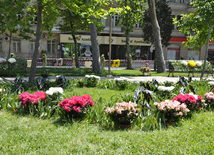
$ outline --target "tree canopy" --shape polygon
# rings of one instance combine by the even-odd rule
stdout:
[[[171,34],[174,26],[173,24],[172,17],[171,13],[172,13],[171,9],[166,1],[167,0],[156,0],[155,7],[156,5],[156,13],[158,22],[160,27],[161,39],[162,45],[167,46],[168,46],[168,43],[171,37]],[[143,18],[143,27],[144,37],[145,41],[149,43],[153,43],[154,45],[154,36],[150,34],[152,34],[152,25],[150,13],[149,9],[146,9]]]
[[[194,7],[194,12],[193,12],[189,14],[184,14],[180,15],[182,16],[180,20],[174,19],[174,23],[176,24],[181,32],[187,34],[188,36],[187,42],[185,43],[187,47],[188,46],[197,49],[201,47],[202,45],[206,44],[207,40],[208,33],[209,31],[209,27],[211,27],[214,25],[214,4],[213,0],[194,0],[192,3],[193,9]],[[214,30],[212,27],[211,31],[210,36],[210,40],[214,40]]]

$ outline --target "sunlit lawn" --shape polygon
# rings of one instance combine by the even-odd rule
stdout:
[[[193,119],[184,121],[181,126],[175,128],[171,127],[162,131],[160,130],[148,132],[141,131],[140,129],[134,129],[111,131],[113,130],[103,130],[95,124],[89,124],[87,121],[77,122],[70,124],[69,123],[61,125],[52,120],[42,120],[28,116],[22,116],[14,115],[10,112],[0,111],[0,154],[207,154],[214,154],[214,112],[206,112],[194,115]]]

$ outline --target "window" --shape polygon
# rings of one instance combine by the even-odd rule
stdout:
[[[13,42],[13,52],[16,53],[21,53],[21,41],[19,40],[14,39]]]
[[[34,53],[35,49],[35,42],[30,42],[30,53]]]
[[[138,23],[139,24],[135,24],[134,28],[140,28],[140,24]]]
[[[181,16],[179,15],[177,15],[177,21],[181,20]],[[178,30],[178,25],[177,28]]]
[[[0,52],[3,52],[2,43],[2,39],[0,39]]]
[[[118,17],[118,15],[114,15],[113,17],[112,15],[112,26],[118,26],[119,15]]]
[[[47,52],[50,53],[55,53],[55,41],[51,40],[48,40],[47,43]]]

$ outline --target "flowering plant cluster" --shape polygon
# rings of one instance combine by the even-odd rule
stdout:
[[[39,104],[38,103],[39,100],[44,101],[45,101],[46,97],[46,93],[42,91],[39,92],[39,91],[35,92],[34,94],[30,94],[26,92],[20,94],[19,97],[19,98],[22,103],[24,107],[27,107],[29,103],[35,104]]]
[[[209,93],[205,93],[204,97],[205,95],[205,101],[208,105],[206,106],[214,108],[214,93],[212,92],[207,92]],[[212,91],[214,91],[213,89]]]
[[[6,59],[2,58],[0,58],[0,63],[6,62]]]
[[[152,70],[148,67],[141,67],[139,71],[143,72],[141,73],[149,72]]]
[[[99,76],[91,75],[85,75],[85,83],[87,87],[95,87],[100,79],[100,77]]]
[[[117,86],[117,87],[121,90],[125,89],[128,85],[128,78],[122,77],[118,78],[116,78],[114,79]]]
[[[188,61],[188,63],[189,67],[195,67],[196,66],[196,62],[192,60]]]
[[[10,58],[9,57],[8,62],[12,64],[16,62],[16,59],[14,58]]]
[[[50,87],[46,92],[47,95],[52,96],[54,94],[63,94],[63,89],[60,87]]]
[[[167,121],[179,121],[179,116],[181,116],[185,115],[190,111],[187,107],[186,104],[182,103],[182,105],[179,101],[173,100],[166,100],[164,101],[159,103],[157,102],[154,103],[155,107],[156,105],[159,111],[160,109],[160,111],[163,115],[164,119]]]
[[[138,114],[140,110],[141,109],[137,108],[137,104],[130,101],[128,102],[116,103],[116,106],[110,107],[108,107],[105,111],[109,117],[113,120],[115,124],[121,123],[122,124],[129,124],[133,122],[138,116]]]
[[[177,96],[175,96],[173,100],[175,101],[179,101],[182,105],[182,103],[186,104],[188,108],[192,111],[196,110],[203,109],[204,105],[204,101],[202,97],[199,95],[195,95],[192,93],[188,93],[190,94],[180,94]]]
[[[90,95],[85,95],[81,96],[73,96],[69,99],[67,98],[60,102],[59,106],[64,109],[64,111],[68,112],[69,113],[84,113],[86,112],[88,107],[94,106],[94,104],[93,100],[92,100]]]

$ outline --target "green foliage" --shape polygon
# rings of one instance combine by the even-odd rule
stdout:
[[[192,3],[194,10],[195,11],[189,14],[183,14],[180,21],[174,19],[174,24],[176,24],[181,32],[186,34],[189,36],[185,45],[189,47],[191,46],[192,48],[197,49],[201,47],[203,45],[207,43],[207,38],[209,30],[210,27],[211,29],[210,41],[212,41],[214,38],[213,28],[214,24],[214,4],[212,0],[200,1],[202,0],[194,0]]]
[[[16,62],[11,64],[11,63],[8,62],[8,57],[6,62],[0,63],[0,69],[1,75],[8,76],[8,75],[13,76],[15,76],[21,74],[26,74],[27,70],[26,71],[27,67],[27,60],[24,58],[15,58],[16,60]]]
[[[171,34],[174,26],[173,23],[171,15],[172,13],[171,9],[166,1],[167,0],[156,0],[155,7],[156,5],[156,13],[158,22],[160,27],[161,39],[162,43],[164,46],[168,46],[168,43],[171,37]],[[143,27],[144,37],[146,42],[153,43],[154,45],[154,38],[152,34],[152,25],[151,20],[150,13],[149,9],[146,9],[143,18]]]

